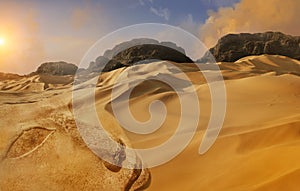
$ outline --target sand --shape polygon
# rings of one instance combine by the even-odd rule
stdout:
[[[150,175],[145,169],[131,188],[132,190],[143,185],[149,185],[148,190],[226,190],[230,191],[265,190],[298,190],[298,181],[300,177],[300,165],[299,161],[300,137],[300,62],[283,56],[262,55],[243,58],[233,63],[218,63],[224,77],[227,96],[227,108],[224,123],[219,137],[207,153],[199,156],[198,151],[210,117],[211,103],[210,92],[203,75],[213,72],[208,70],[200,72],[194,64],[184,64],[170,63],[186,73],[196,90],[201,111],[196,132],[191,142],[177,157],[162,165],[149,169],[151,174],[151,182],[149,186]],[[1,160],[0,185],[3,190],[38,190],[45,184],[49,190],[70,190],[75,189],[96,190],[123,190],[134,175],[134,170],[122,169],[117,173],[109,170],[82,142],[76,128],[72,114],[71,94],[72,90],[72,75],[56,81],[49,77],[34,76],[0,81],[1,127],[0,142]],[[115,138],[122,138],[128,147],[139,148],[150,148],[162,144],[172,136],[177,128],[181,111],[178,97],[171,87],[156,80],[139,81],[152,76],[172,76],[172,80],[180,84],[182,91],[188,91],[185,80],[172,68],[165,67],[166,62],[156,62],[146,65],[139,65],[128,69],[122,68],[102,75],[95,91],[97,113],[106,130]],[[132,115],[142,123],[150,118],[149,104],[155,100],[160,100],[165,104],[167,116],[161,127],[153,133],[146,135],[138,135],[123,129],[114,116],[112,105],[111,92],[113,88],[116,94],[115,100],[119,101],[129,88],[134,88],[129,101]],[[15,144],[15,151],[9,146],[20,133],[20,129],[34,127],[34,131],[28,133],[20,142]],[[128,76],[115,84],[120,74]],[[34,137],[32,144],[28,144],[28,137]],[[123,110],[122,105],[118,105],[117,110]],[[191,129],[187,123],[187,133]],[[41,126],[42,130],[35,129]]]
[[[150,175],[147,169],[141,170],[115,168],[115,166],[106,163],[89,150],[82,140],[77,130],[72,111],[72,87],[71,80],[72,76],[68,76],[58,79],[53,76],[34,76],[32,77],[24,77],[20,79],[2,81],[0,89],[0,114],[1,118],[0,135],[0,190],[17,191],[54,190],[58,191],[73,190],[103,190],[107,191],[116,190],[134,190],[148,185],[150,181]],[[132,162],[136,163],[140,162],[136,156]],[[118,138],[123,138],[120,134]]]

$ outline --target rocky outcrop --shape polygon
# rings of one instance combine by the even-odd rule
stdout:
[[[296,37],[288,35],[278,32],[267,32],[265,33],[257,33],[251,34],[247,33],[235,34],[229,34],[221,38],[213,48],[212,48],[200,59],[196,62],[204,62],[211,61],[212,57],[218,62],[233,62],[237,60],[246,56],[255,55],[260,55],[264,54],[277,55],[287,56],[294,59],[300,60],[300,37]],[[210,56],[210,52],[213,56]]]
[[[34,74],[38,74],[53,75],[59,76],[68,75],[74,75],[76,72],[78,68],[76,65],[69,63],[61,61],[59,62],[47,62],[40,65]]]
[[[111,59],[120,52],[131,47],[139,45],[152,44],[160,45],[169,47],[170,48],[174,49],[184,54],[185,54],[185,52],[183,48],[179,47],[174,43],[170,42],[160,42],[156,40],[147,38],[140,38],[138,39],[133,39],[129,41],[123,42],[117,45],[112,49],[110,50],[106,50],[103,55],[105,57]]]
[[[107,50],[103,55],[98,57],[95,61],[91,62],[87,70],[91,72],[97,72],[101,71],[106,72],[119,68],[133,65],[137,64],[150,62],[154,60],[167,60],[179,63],[190,62],[194,62],[185,55],[185,50],[171,42],[159,42],[152,39],[144,39],[134,39],[130,41],[122,43],[116,46],[111,50]]]
[[[166,60],[175,62],[179,63],[183,63],[188,62],[186,63],[194,62],[184,54],[174,49],[162,45],[148,44],[142,44],[144,45],[139,45],[131,47],[119,53],[112,58],[108,63],[103,70],[105,72],[113,70],[119,68],[133,65],[137,64],[146,63],[150,62],[154,60]]]

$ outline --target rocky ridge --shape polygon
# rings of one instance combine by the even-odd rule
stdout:
[[[300,60],[300,36],[295,36],[287,35],[280,32],[267,32],[263,33],[257,33],[251,34],[247,33],[235,34],[229,34],[225,36],[218,40],[217,44],[208,51],[201,59],[197,60],[197,62],[205,62],[212,61],[210,54],[214,57],[216,62],[234,62],[244,57],[254,55],[260,55],[264,54],[275,55],[280,55],[289,57],[295,59]]]

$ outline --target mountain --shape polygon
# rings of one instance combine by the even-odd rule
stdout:
[[[280,32],[267,32],[263,33],[257,33],[251,34],[247,33],[235,34],[229,34],[225,36],[218,40],[217,44],[213,47],[200,59],[196,62],[204,62],[211,61],[210,52],[217,62],[233,62],[239,59],[247,56],[267,54],[272,55],[278,55],[287,56],[294,59],[300,60],[300,36],[295,36],[287,35]]]

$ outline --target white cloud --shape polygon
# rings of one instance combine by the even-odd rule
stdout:
[[[153,0],[139,0],[140,5],[144,6],[144,5],[148,3],[153,4]]]
[[[157,8],[153,6],[154,2],[154,0],[138,0],[140,5],[143,6],[148,6],[146,7],[150,6],[149,7],[150,12],[166,20],[167,21],[169,20],[170,16],[170,12],[168,8],[163,8],[161,7]]]
[[[192,15],[193,14],[189,14],[180,22],[179,27],[195,35],[196,36],[198,35],[201,25],[201,23],[195,21]]]
[[[163,8],[159,7],[158,9],[151,6],[150,8],[150,12],[151,12],[156,15],[163,18],[167,21],[169,20],[170,16],[170,12],[168,8]]]

